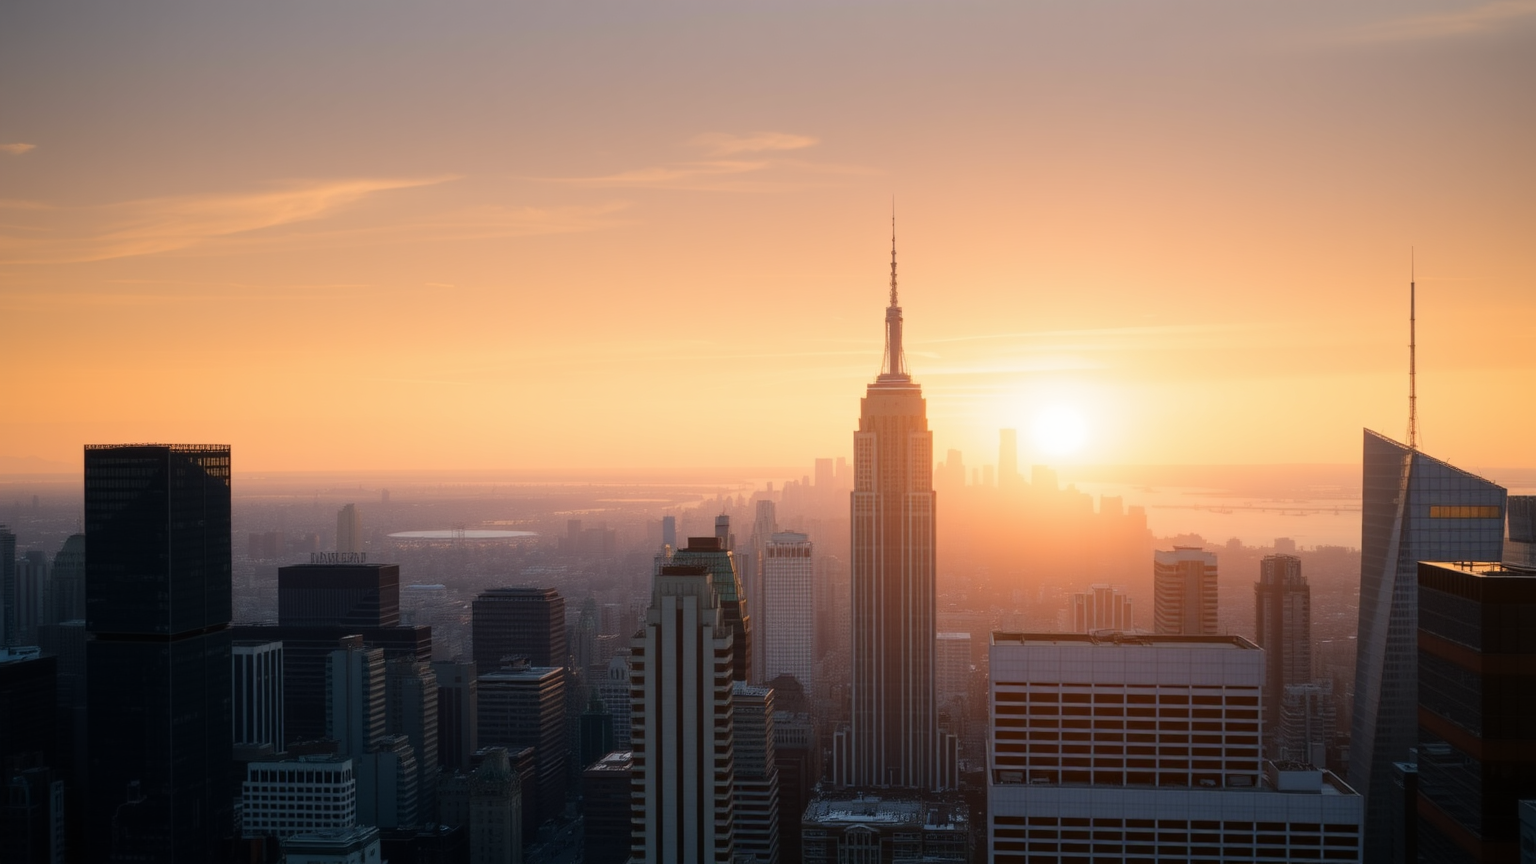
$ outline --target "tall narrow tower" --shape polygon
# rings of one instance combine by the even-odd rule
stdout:
[[[926,421],[926,404],[919,386],[907,372],[902,345],[902,311],[898,303],[893,219],[890,301],[885,317],[886,341],[883,369],[863,397],[858,431],[854,434],[855,484],[851,497],[851,539],[852,719],[848,758],[849,780],[854,785],[933,789],[938,783],[935,705],[935,495],[932,489],[932,436]]]

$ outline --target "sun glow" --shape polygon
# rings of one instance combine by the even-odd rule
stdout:
[[[1051,405],[1043,408],[1035,415],[1032,425],[1033,440],[1044,453],[1054,456],[1062,456],[1074,453],[1081,449],[1087,438],[1087,425],[1082,415],[1074,409],[1063,405]]]

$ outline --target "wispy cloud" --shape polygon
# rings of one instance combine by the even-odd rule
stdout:
[[[19,142],[12,143],[0,144],[0,152],[8,155],[19,156],[37,148],[34,144]]]
[[[1450,12],[1427,14],[1397,19],[1357,28],[1344,34],[1345,40],[1363,42],[1397,42],[1431,40],[1493,32],[1536,17],[1536,0],[1496,0],[1476,7]]]
[[[375,193],[435,184],[451,178],[359,179],[318,182],[258,193],[167,197],[76,208],[19,206],[10,209],[39,209],[40,221],[26,226],[24,231],[8,225],[0,235],[0,259],[12,263],[71,263],[156,254],[188,248],[210,240],[322,218]]]
[[[792,150],[807,148],[818,144],[818,139],[809,136],[774,132],[760,132],[747,135],[738,135],[717,132],[701,134],[690,140],[690,144],[704,149],[712,155],[727,156],[739,153]]]

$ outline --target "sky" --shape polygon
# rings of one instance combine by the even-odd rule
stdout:
[[[0,5],[0,345],[7,410],[0,417],[0,466],[78,469],[82,444],[154,441],[230,443],[238,470],[530,470],[792,465],[849,453],[863,390],[880,366],[894,204],[909,367],[925,389],[936,454],[959,448],[970,465],[995,462],[999,427],[1020,428],[1021,464],[1356,463],[1363,426],[1406,437],[1409,268],[1417,282],[1418,408],[1423,448],[1463,466],[1536,467],[1536,97],[1536,0],[1480,2],[1048,2],[430,3],[341,0],[228,4],[150,0],[128,4],[22,2]]]

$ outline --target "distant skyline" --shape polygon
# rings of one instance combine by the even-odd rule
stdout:
[[[973,467],[996,461],[999,428],[1019,428],[1020,464],[1358,463],[1361,426],[1406,439],[1408,255],[1417,257],[1420,447],[1454,465],[1536,469],[1528,433],[1536,413],[1519,395],[1536,390],[1536,160],[1536,1],[1370,4],[1065,3],[602,4],[567,7],[279,2],[235,7],[160,0],[118,7],[12,4],[0,10],[0,299],[9,411],[0,420],[0,471],[36,460],[78,468],[86,442],[211,441],[233,445],[242,471],[661,470],[707,466],[799,465],[847,450],[858,392],[880,365],[882,336],[867,321],[885,303],[889,207],[896,197],[908,366],[926,394],[937,455],[956,447]],[[1083,437],[1073,453],[1032,434],[1039,417],[1079,418]],[[708,398],[708,414],[684,423],[688,406]]]

